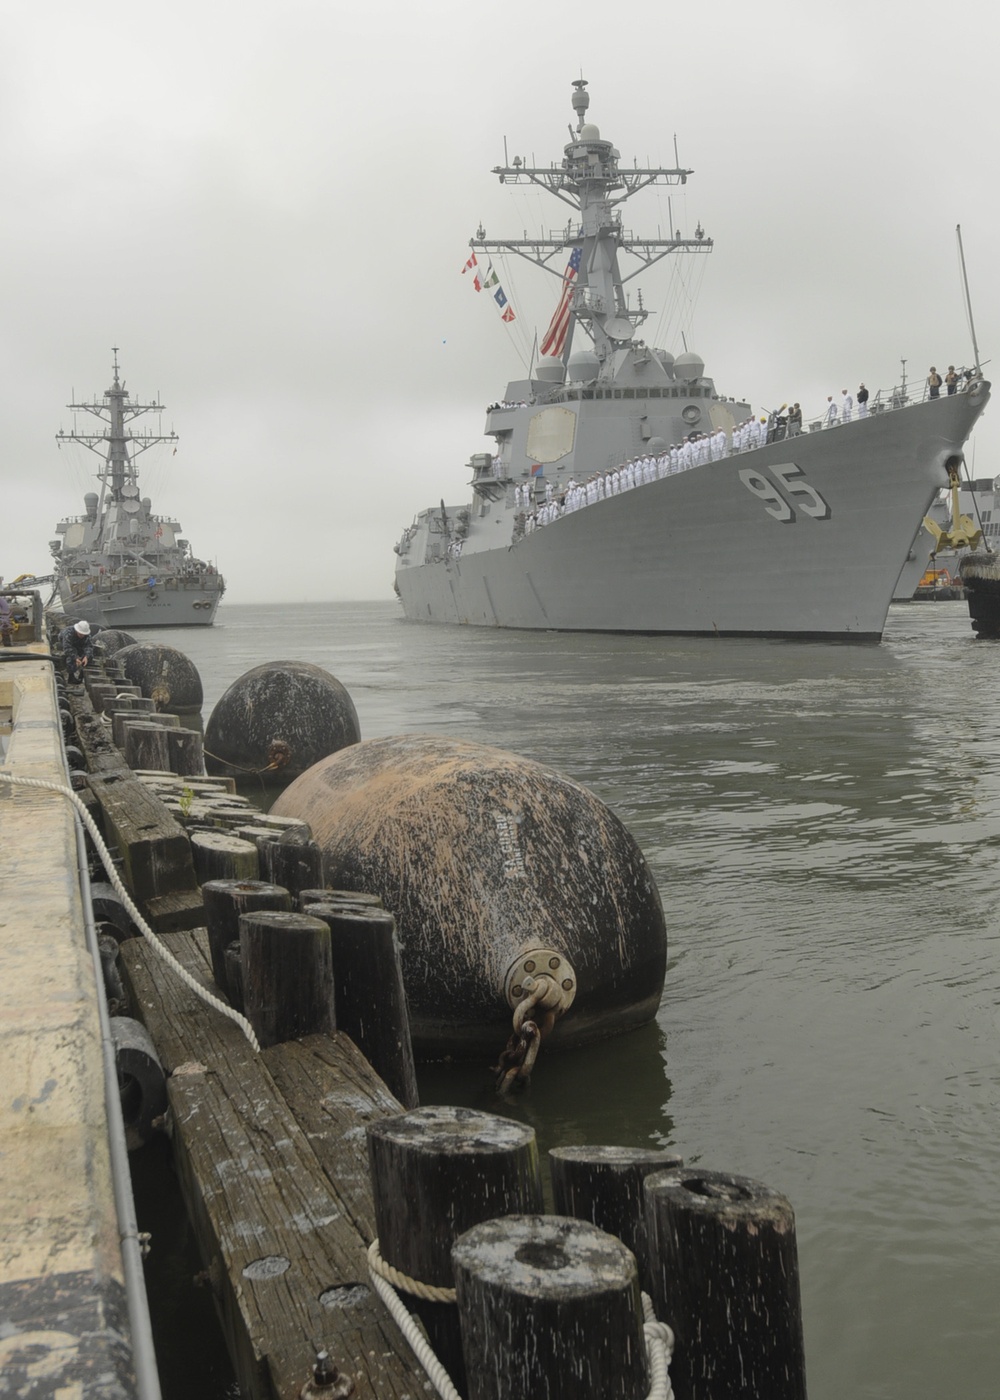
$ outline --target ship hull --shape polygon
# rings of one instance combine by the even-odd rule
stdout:
[[[952,396],[772,444],[648,483],[568,514],[512,543],[504,514],[472,529],[508,535],[500,547],[482,548],[470,537],[460,557],[418,563],[401,556],[395,578],[405,614],[411,620],[508,628],[878,640],[917,527],[946,478],[945,462],[960,451],[990,394],[984,385],[974,394]]]
[[[168,628],[192,626],[212,626],[223,591],[218,588],[192,587],[189,580],[179,579],[158,583],[156,588],[151,590],[145,585],[84,593],[74,597],[68,585],[61,584],[58,591],[58,605],[71,621],[85,620],[95,626],[121,629]]]

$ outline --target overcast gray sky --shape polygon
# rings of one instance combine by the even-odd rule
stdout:
[[[629,161],[672,164],[675,133],[682,164],[696,172],[670,212],[687,235],[699,220],[717,243],[713,255],[637,279],[652,315],[645,336],[678,354],[682,329],[721,391],[769,407],[793,397],[808,411],[863,378],[873,391],[936,365],[972,362],[954,231],[961,222],[982,357],[994,354],[1000,305],[997,223],[996,17],[992,4],[842,0],[836,7],[772,0],[699,4],[512,1],[486,11],[452,0],[348,6],[311,0],[175,0],[164,6],[39,1],[4,5],[0,74],[4,415],[0,574],[47,570],[56,519],[81,510],[93,465],[79,449],[56,450],[55,431],[73,426],[65,403],[106,389],[115,344],[130,392],[161,396],[181,441],[176,457],[147,455],[143,485],[159,513],[178,516],[198,555],[218,561],[234,602],[391,597],[395,539],[420,507],[465,501],[468,454],[485,449],[483,410],[522,369],[521,352],[553,310],[555,281],[520,264],[501,274],[519,319],[510,329],[459,273],[479,220],[493,236],[562,225],[565,207],[550,197],[502,187],[488,171],[508,152],[547,163],[563,154],[574,77],[590,80],[591,118]],[[670,227],[665,195],[646,194],[626,206],[626,225],[640,232]],[[999,472],[997,409],[988,410],[974,438],[976,475]]]

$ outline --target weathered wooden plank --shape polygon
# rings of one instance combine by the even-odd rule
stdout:
[[[308,1377],[316,1345],[326,1346],[334,1362],[355,1380],[357,1400],[376,1397],[398,1400],[427,1393],[427,1379],[367,1281],[366,1238],[356,1226],[358,1184],[341,1193],[334,1173],[325,1170],[274,1081],[264,1057],[254,1054],[237,1026],[205,1007],[159,960],[143,940],[132,940],[123,951],[123,969],[136,1009],[150,1030],[167,1072],[175,1154],[182,1187],[213,1287],[238,1379],[249,1396],[293,1400]],[[166,936],[169,949],[207,986],[212,980],[205,932]],[[351,1145],[352,1171],[357,1167],[357,1145]]]
[[[188,836],[155,796],[127,770],[118,772],[91,773],[89,783],[103,810],[106,830],[112,835],[122,860],[127,882],[137,902],[142,904],[153,897],[195,888],[196,884]]]
[[[376,1233],[365,1131],[366,1124],[404,1111],[398,1100],[391,1094],[349,1037],[338,1031],[332,1036],[316,1035],[274,1046],[263,1052],[263,1058],[287,1104],[307,1136],[327,1176],[332,1181],[359,1234],[368,1242]]]
[[[228,777],[199,775],[188,777],[161,770],[143,770],[137,769],[135,774],[155,787],[169,787],[180,791],[187,787],[196,792],[203,792],[236,794],[235,780]]]
[[[147,901],[143,912],[150,927],[157,933],[175,932],[203,927],[205,922],[205,911],[203,898],[199,889],[181,891],[155,897]]]
[[[70,696],[69,703],[74,717],[78,744],[85,756],[88,771],[93,773],[126,771],[124,757],[114,744],[109,729],[100,716],[94,713],[88,698],[81,696]]]

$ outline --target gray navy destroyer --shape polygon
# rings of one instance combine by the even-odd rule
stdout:
[[[835,409],[793,436],[775,415],[764,425],[750,405],[719,394],[700,357],[647,346],[636,332],[649,312],[629,305],[618,260],[622,250],[638,259],[640,271],[670,254],[705,254],[712,245],[699,226],[693,239],[635,237],[622,226],[619,206],[645,187],[686,183],[690,170],[619,165],[619,152],[586,117],[590,99],[582,79],[572,85],[577,123],[560,163],[535,168],[517,158],[494,171],[506,184],[533,184],[572,206],[571,223],[558,237],[487,240],[481,228],[471,243],[473,253],[515,253],[552,273],[562,268],[563,333],[554,335],[558,313],[527,378],[509,383],[503,401],[489,408],[485,430],[494,447],[470,457],[471,500],[422,510],[396,545],[395,584],[407,618],[420,621],[511,628],[877,640],[921,520],[962,459],[964,444],[991,394],[978,369],[959,393],[918,401],[899,391],[842,414]]]
[[[120,378],[115,348],[112,384],[101,400],[67,405],[75,413],[87,413],[99,419],[100,428],[93,432],[58,432],[58,444],[76,443],[96,453],[103,461],[97,476],[101,493],[89,492],[84,497],[85,514],[60,520],[55,529],[60,538],[49,544],[55,563],[54,600],[71,620],[122,629],[212,625],[226,585],[215,567],[195,557],[176,520],[153,513],[151,499],[141,497],[135,458],[156,444],[176,444],[177,435],[130,430],[132,421],[145,414],[163,412],[160,402],[145,404],[132,400]]]

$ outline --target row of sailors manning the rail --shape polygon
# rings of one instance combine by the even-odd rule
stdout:
[[[596,499],[702,464],[754,449],[768,443],[799,435],[802,430],[802,411],[798,403],[759,417],[749,417],[733,427],[731,435],[721,427],[710,433],[693,433],[658,454],[636,458],[600,476],[615,479],[611,489],[602,491]],[[855,399],[845,389],[840,400],[828,399],[828,407],[824,415],[824,426],[850,422],[855,413]],[[520,508],[533,504],[530,483],[515,488],[515,501]],[[857,417],[866,417],[868,410],[868,392],[862,383],[858,394]],[[499,456],[492,459],[492,475],[502,479],[505,465]],[[571,492],[587,490],[571,481],[567,487],[567,509]],[[552,499],[552,483],[546,483],[546,501]],[[587,483],[588,487],[597,480],[596,475]]]
[[[565,503],[568,510],[689,468],[757,448],[768,443],[799,435],[802,430],[802,410],[798,403],[766,415],[749,417],[733,427],[731,435],[721,427],[710,433],[693,433],[658,454],[635,458],[618,467],[592,477],[583,487],[571,480],[566,486]],[[845,388],[839,401],[829,396],[824,426],[851,421],[855,411],[855,399]],[[515,488],[515,504],[529,509],[534,504],[529,482]],[[869,393],[862,383],[858,390],[857,417],[867,417]],[[499,457],[493,459],[494,475],[502,476],[503,462]],[[552,483],[546,482],[545,503],[551,503],[553,496]],[[569,504],[572,498],[577,498],[577,505]]]
[[[721,427],[710,433],[692,434],[658,454],[650,454],[632,459],[618,467],[593,475],[583,484],[570,479],[558,499],[551,481],[544,482],[545,505],[560,503],[569,511],[702,464],[754,449],[777,437],[773,414],[770,418],[750,418],[733,428],[732,437]],[[515,506],[520,509],[532,509],[537,503],[537,492],[533,494],[531,481],[515,486]],[[499,459],[495,459],[495,471],[500,467]]]
[[[721,427],[710,433],[692,434],[658,454],[639,457],[602,473],[595,473],[583,484],[570,479],[561,494],[557,494],[551,481],[545,482],[543,502],[539,502],[529,481],[515,486],[515,508],[529,512],[524,523],[525,533],[593,503],[690,468],[751,450],[801,431],[801,412],[797,403],[785,415],[782,410],[765,416],[748,418],[732,429],[732,437]],[[850,421],[854,407],[853,398],[844,391],[848,401],[842,406],[832,403],[837,415],[827,415],[827,424]],[[867,393],[858,406],[859,416],[867,416]]]

